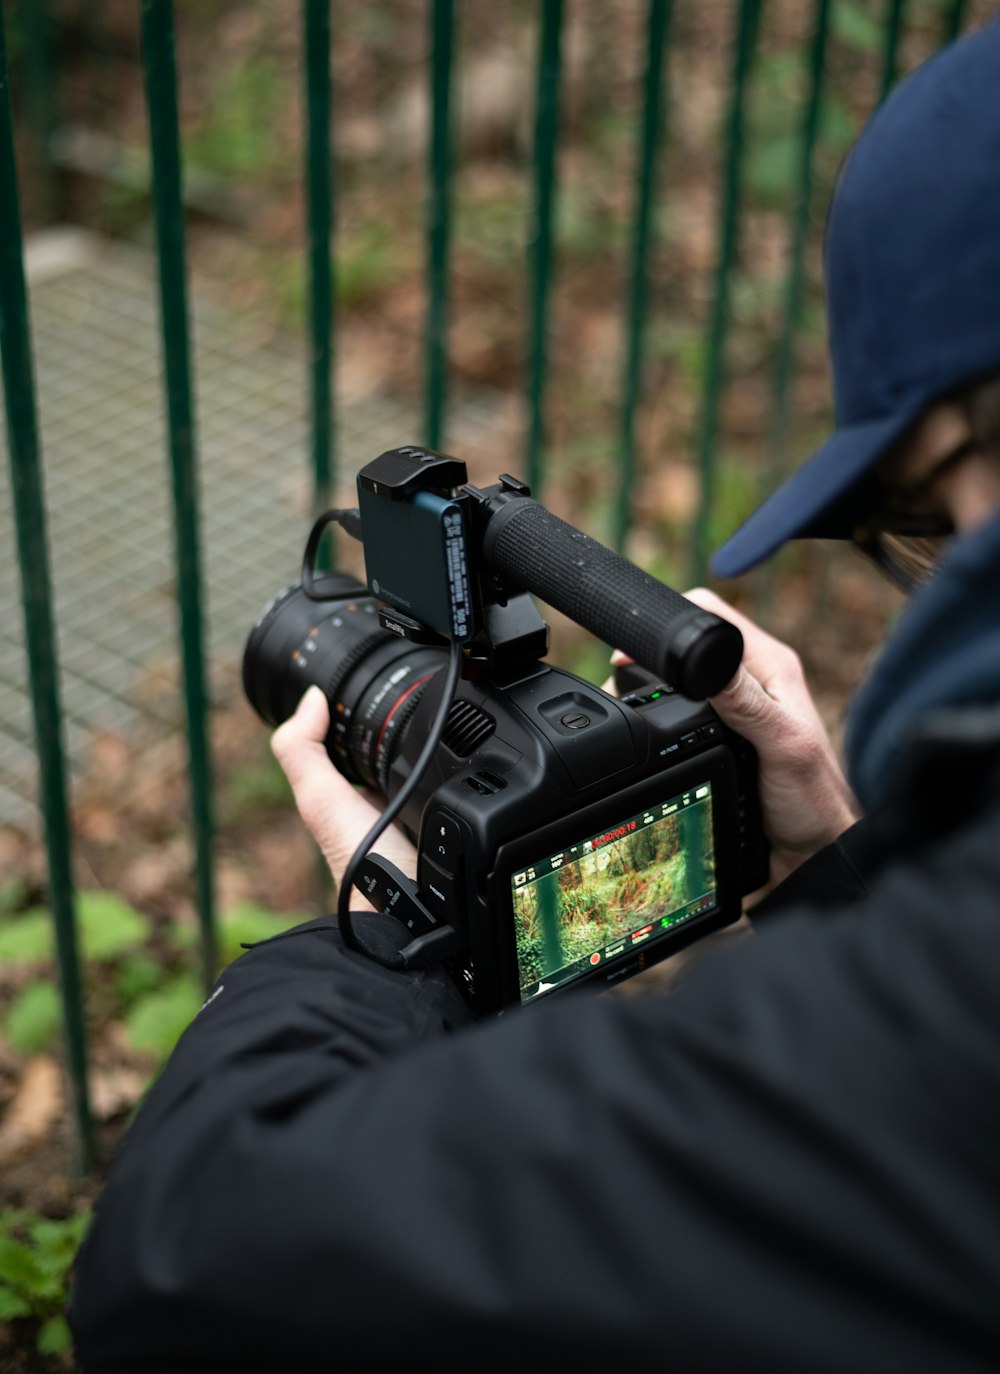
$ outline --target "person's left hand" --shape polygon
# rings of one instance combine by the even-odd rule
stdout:
[[[290,783],[300,816],[322,851],[339,888],[349,858],[379,817],[381,797],[357,789],[333,766],[324,744],[330,726],[327,696],[315,685],[304,694],[295,713],[274,732],[270,747]],[[374,849],[410,877],[416,877],[417,851],[398,827],[391,826],[378,840]],[[350,905],[354,910],[373,909],[356,891]]]

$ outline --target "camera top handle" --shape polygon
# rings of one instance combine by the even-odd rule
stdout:
[[[533,593],[608,644],[622,650],[691,700],[702,700],[722,690],[734,676],[742,659],[743,639],[737,627],[704,610],[602,544],[554,515],[527,495],[527,488],[514,479],[503,475],[500,488],[482,492],[465,488],[481,502],[479,518],[487,517],[482,537],[483,560],[509,585]]]

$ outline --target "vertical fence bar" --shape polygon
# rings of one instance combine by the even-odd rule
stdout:
[[[881,82],[880,100],[884,100],[898,77],[898,52],[904,14],[905,0],[888,0],[888,5]]]
[[[87,1078],[87,1054],[80,967],[77,944],[63,730],[51,598],[46,523],[20,214],[3,13],[0,9],[0,300],[0,339],[11,477],[36,746],[64,1023],[81,1164],[86,1171],[93,1166],[93,1136]]]
[[[196,852],[195,873],[205,984],[210,986],[215,976],[215,923],[214,919],[212,785],[207,726],[208,708],[204,660],[197,477],[190,361],[173,11],[172,0],[142,0],[141,12],[143,61],[150,128],[154,208],[158,249],[163,353],[175,526],[178,593],[188,735],[192,818]]]
[[[543,414],[547,367],[546,341],[555,195],[555,153],[558,126],[561,50],[562,0],[543,0],[538,68],[534,149],[534,199],[532,232],[530,244],[531,316],[530,334],[529,419],[526,452],[527,481],[536,496],[540,485],[543,436]]]
[[[799,152],[798,189],[793,214],[789,267],[786,279],[782,320],[775,365],[768,468],[768,491],[773,490],[782,476],[788,427],[791,390],[795,367],[795,345],[799,323],[804,281],[805,250],[808,236],[814,180],[814,156],[822,106],[824,69],[829,28],[830,0],[818,0],[809,55],[809,85]],[[769,601],[773,586],[773,563],[769,561],[759,581],[758,610],[763,611]]]
[[[966,0],[952,0],[945,13],[942,34],[942,42],[947,43],[955,40],[960,34],[965,16]]]
[[[637,209],[633,232],[633,249],[623,389],[619,477],[620,483],[614,530],[615,548],[623,549],[631,520],[631,502],[635,468],[635,416],[641,383],[651,211],[655,186],[656,158],[660,143],[662,74],[665,44],[673,7],[672,0],[650,0],[647,24],[647,64],[643,89],[644,105],[638,162]]]
[[[746,96],[760,16],[761,0],[741,0],[734,46],[730,104],[719,234],[719,247],[714,286],[714,299],[709,331],[708,354],[702,398],[702,410],[697,452],[701,484],[700,499],[695,521],[690,564],[690,580],[698,583],[704,576],[715,482],[718,411],[723,386],[725,346],[728,327],[730,279],[738,245]]]
[[[451,161],[450,130],[450,96],[454,25],[453,0],[433,0],[431,12],[431,38],[432,58],[430,78],[431,134],[428,151],[428,304],[425,353],[427,366],[425,409],[426,442],[431,449],[440,447],[443,433],[447,359],[447,322],[448,306],[447,277],[450,228],[450,183]]]
[[[333,212],[332,166],[330,140],[331,96],[330,49],[330,0],[303,0],[303,15],[306,80],[306,123],[305,166],[308,228],[311,437],[314,514],[318,514],[329,505],[335,440],[332,383],[335,300],[333,290],[331,251]]]

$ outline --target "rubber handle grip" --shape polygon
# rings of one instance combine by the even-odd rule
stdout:
[[[724,688],[738,670],[744,643],[738,627],[701,609],[679,593],[527,497],[513,497],[494,509],[484,534],[483,552],[486,562],[508,582],[533,593],[608,644],[622,650],[688,698],[701,701]]]

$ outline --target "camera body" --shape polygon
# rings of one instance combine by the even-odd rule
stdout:
[[[446,734],[403,824],[418,844],[418,884],[424,901],[443,920],[464,922],[468,953],[455,966],[477,1014],[489,1014],[588,982],[617,983],[740,916],[742,896],[766,882],[768,857],[757,804],[757,756],[747,742],[728,730],[708,704],[693,702],[654,681],[620,700],[569,672],[536,662],[474,683],[462,682]],[[390,772],[390,795],[400,786],[436,706],[433,682],[413,717],[410,734]]]
[[[730,680],[743,649],[739,633],[538,506],[514,478],[481,491],[465,483],[464,463],[410,446],[384,454],[359,473],[359,509],[341,523],[364,538],[367,589],[338,573],[316,574],[315,557],[326,516],[315,525],[301,579],[269,604],[251,633],[244,656],[244,687],[252,706],[272,725],[288,717],[309,684],[322,685],[332,706],[327,752],[343,774],[392,798],[410,793],[398,819],[418,847],[417,883],[372,868],[358,887],[415,935],[450,930],[449,965],[477,1017],[493,1015],[589,984],[618,983],[740,916],[743,896],[766,883],[769,859],[757,796],[757,759],[749,743],[726,728],[704,698]],[[528,589],[637,658],[621,697],[543,661],[548,633]],[[418,778],[411,778],[443,701],[448,641],[463,644],[463,669],[436,749]]]

